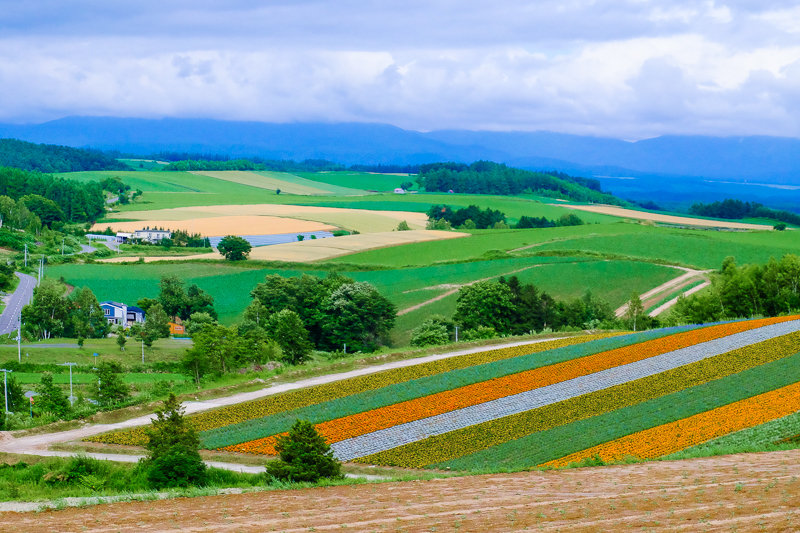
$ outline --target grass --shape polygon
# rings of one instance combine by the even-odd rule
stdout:
[[[392,191],[404,182],[414,182],[416,176],[371,173],[352,171],[325,171],[323,172],[300,172],[295,174],[307,179],[349,189],[360,189],[366,191],[376,191],[385,192]]]
[[[457,241],[438,241],[367,251],[330,261],[362,265],[379,265],[391,267],[427,265],[450,261],[467,261],[501,257],[508,255],[557,254],[578,255],[590,253],[612,257],[704,268],[718,268],[726,256],[734,256],[739,264],[767,262],[771,257],[779,258],[787,253],[800,253],[800,241],[790,232],[741,232],[663,228],[628,222],[610,224],[597,224],[569,227],[523,230],[474,230],[471,237]]]
[[[125,383],[132,384],[150,384],[162,381],[166,381],[183,382],[189,379],[186,375],[170,373],[131,373],[129,372],[124,374],[122,378]],[[14,376],[19,384],[39,384],[42,373],[26,372],[14,372]],[[73,385],[93,384],[98,377],[94,374],[73,372],[72,377]],[[70,380],[68,372],[63,374],[54,374],[53,378],[53,382],[57,384],[65,385],[69,384]]]
[[[76,363],[82,367],[91,367],[102,362],[115,362],[126,368],[141,365],[141,345],[130,339],[124,351],[120,351],[115,338],[87,339],[82,349],[77,347],[75,339],[52,339],[29,345],[23,345],[21,357],[23,363],[44,364],[58,364],[67,361]],[[146,363],[178,361],[187,348],[191,346],[189,342],[172,339],[158,339],[151,348],[144,349]],[[0,361],[17,361],[18,356],[16,343],[0,345]],[[94,357],[95,352],[98,356]]]
[[[517,273],[522,281],[532,282],[557,298],[572,298],[583,295],[586,290],[616,306],[627,300],[633,290],[642,292],[677,276],[679,272],[664,266],[622,261],[608,262],[584,258],[562,257],[508,257],[500,259],[393,270],[379,270],[363,272],[342,272],[356,280],[371,283],[401,309],[429,300],[444,291],[427,289],[441,285],[454,286],[481,279],[512,275],[522,269],[528,269]],[[214,297],[216,309],[222,322],[231,323],[237,320],[251,300],[249,292],[269,274],[296,276],[304,273],[321,276],[326,274],[318,270],[259,268],[255,265],[231,265],[227,263],[196,263],[178,262],[125,265],[105,264],[69,264],[50,267],[48,274],[53,277],[62,277],[71,285],[90,288],[100,301],[111,300],[133,304],[143,297],[158,296],[160,277],[174,274],[189,284],[196,284]],[[398,320],[398,340],[407,340],[408,332],[435,308],[428,306]],[[454,305],[440,306],[438,312],[451,315]],[[465,243],[474,237],[463,239]]]
[[[147,493],[152,491],[146,479],[146,472],[135,465],[105,461],[83,457],[67,458],[51,458],[41,460],[26,458],[11,464],[0,464],[0,501],[32,501],[70,497],[82,497],[121,495],[136,493]],[[214,468],[210,468],[207,489],[262,486],[267,483],[264,475],[239,473]]]

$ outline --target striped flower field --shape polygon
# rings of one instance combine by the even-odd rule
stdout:
[[[340,460],[403,467],[479,470],[498,468],[520,469],[538,466],[564,466],[597,457],[609,461],[631,458],[657,458],[800,412],[800,316],[792,316],[700,326],[672,328],[629,334],[582,336],[453,357],[289,392],[196,415],[189,420],[199,430],[203,448],[274,456],[276,437],[285,433],[297,418],[310,420],[331,445]],[[140,428],[96,436],[88,440],[113,444],[142,444],[146,438]],[[788,436],[800,434],[800,429],[784,423]]]

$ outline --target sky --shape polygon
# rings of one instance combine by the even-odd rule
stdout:
[[[169,0],[0,0],[0,122],[35,123],[76,115],[158,118],[173,117],[274,122],[379,122],[419,131],[442,129],[552,131],[632,140],[670,134],[800,136],[800,7],[795,0],[608,0],[493,0],[316,1],[312,0],[249,1]]]

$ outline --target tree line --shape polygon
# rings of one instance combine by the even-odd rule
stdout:
[[[695,203],[689,208],[689,212],[696,215],[717,218],[729,219],[756,218],[765,218],[791,224],[800,225],[800,215],[788,211],[771,209],[757,202],[747,202],[735,199],[726,199],[724,200],[706,204],[704,203]]]
[[[95,221],[105,213],[105,197],[103,188],[99,183],[92,181],[84,183],[37,172],[33,172],[7,167],[0,167],[0,195],[15,201],[22,200],[27,209],[39,217],[42,225],[50,227],[55,223]]]
[[[489,339],[499,336],[528,334],[535,332],[564,330],[609,329],[625,328],[639,330],[657,327],[659,323],[655,318],[647,316],[637,295],[632,295],[628,313],[618,320],[609,304],[588,291],[581,297],[570,300],[559,300],[531,284],[521,283],[516,275],[494,281],[484,281],[460,288],[458,294],[455,313],[452,320],[439,316],[431,316],[412,332],[412,345],[431,345],[449,343],[454,337],[455,326],[459,328],[459,340]]]
[[[13,167],[24,170],[49,173],[102,170],[124,170],[128,168],[112,157],[100,151],[87,149],[80,149],[63,146],[44,144],[37,144],[14,139],[0,139],[0,166]]]
[[[800,257],[793,254],[786,254],[779,261],[773,258],[765,264],[737,266],[734,257],[727,257],[723,262],[720,270],[712,276],[710,288],[693,295],[679,299],[670,316],[670,320],[677,323],[700,323],[713,322],[726,319],[745,318],[756,316],[776,316],[800,311]]]
[[[577,201],[587,201],[620,204],[621,200],[599,190],[599,182],[585,179],[566,179],[566,174],[561,174],[559,178],[551,174],[530,171],[506,166],[507,165],[486,161],[478,161],[469,165],[461,163],[436,163],[420,165],[417,182],[429,192],[446,192],[451,191],[459,193],[507,195],[530,194],[564,197]]]

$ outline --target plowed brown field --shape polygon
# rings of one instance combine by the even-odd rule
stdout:
[[[681,461],[556,471],[475,476],[427,481],[359,485],[145,502],[117,503],[86,508],[23,514],[0,513],[3,531],[36,532],[120,531],[125,532],[162,531],[198,532],[281,531],[517,531],[525,529],[549,531],[617,531],[621,530],[718,531],[798,531],[800,522],[800,451],[796,451],[728,456]]]

